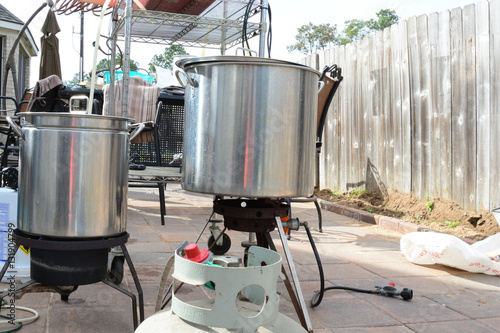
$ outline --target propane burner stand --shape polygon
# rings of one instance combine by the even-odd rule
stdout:
[[[130,236],[126,231],[113,237],[88,238],[84,239],[52,238],[41,236],[28,235],[16,228],[13,232],[14,252],[9,256],[0,272],[0,280],[3,278],[8,269],[15,254],[21,245],[31,249],[30,280],[16,287],[15,293],[37,283],[48,286],[43,291],[54,290],[60,294],[62,300],[67,300],[70,293],[76,290],[79,285],[90,284],[101,282],[123,293],[131,298],[132,304],[134,328],[138,328],[137,307],[136,296],[129,291],[106,279],[108,256],[109,249],[117,246],[121,248],[130,270],[136,287],[139,300],[140,321],[144,321],[144,307],[143,294],[138,277],[125,244]],[[0,293],[0,299],[4,299],[8,292]]]
[[[256,245],[276,251],[277,251],[271,236],[269,233],[277,228],[282,244],[289,270],[292,276],[290,280],[283,266],[282,271],[285,277],[284,282],[302,326],[309,332],[312,332],[312,327],[305,302],[303,296],[294,264],[283,227],[282,220],[288,220],[291,209],[290,204],[284,199],[263,198],[249,199],[225,199],[216,195],[213,207],[214,212],[223,216],[225,229],[255,233],[256,239]],[[248,246],[253,245],[249,242]],[[213,244],[216,245],[216,239]]]

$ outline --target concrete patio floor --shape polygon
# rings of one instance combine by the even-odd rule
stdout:
[[[292,208],[293,216],[308,222],[321,257],[327,286],[343,286],[366,289],[394,282],[399,290],[405,287],[413,290],[414,296],[411,301],[403,301],[401,297],[388,297],[342,290],[330,290],[325,293],[322,303],[317,307],[308,309],[314,332],[398,332],[500,332],[500,277],[476,274],[439,265],[421,266],[408,262],[399,250],[400,233],[323,210],[323,233],[318,233],[318,219],[313,203],[293,203]],[[160,225],[158,194],[156,189],[129,188],[128,229],[130,238],[126,245],[138,274],[144,294],[146,318],[154,313],[159,281],[167,259],[182,241],[195,242],[212,210],[212,196],[183,191],[176,183],[167,185],[166,194],[167,215],[165,227]],[[130,298],[102,283],[80,286],[70,295],[68,301],[62,301],[59,294],[52,292],[28,292],[16,301],[15,305],[35,309],[40,315],[39,319],[22,327],[18,332],[51,333],[106,332],[134,332]],[[318,270],[305,230],[293,231],[289,244],[305,300],[309,306],[312,295],[320,288]],[[298,321],[286,289],[279,281],[280,301],[280,312]],[[248,238],[247,233],[228,231],[233,245],[228,253],[241,256],[243,251],[240,243]],[[135,293],[133,280],[125,263],[125,276],[121,285]],[[200,247],[205,248],[210,233],[206,230],[199,241]],[[281,252],[278,235],[276,231],[271,234]],[[10,324],[1,324],[0,332],[12,328]],[[2,283],[0,287],[5,290],[9,285]]]

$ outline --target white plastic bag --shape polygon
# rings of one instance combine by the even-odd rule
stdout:
[[[403,236],[400,241],[400,249],[407,259],[414,263],[427,265],[434,264],[440,264],[472,272],[488,274],[489,275],[500,275],[500,263],[492,260],[488,257],[487,253],[491,253],[498,249],[500,254],[500,234],[493,235],[483,240],[470,245],[458,238],[448,234],[429,232],[413,232]]]

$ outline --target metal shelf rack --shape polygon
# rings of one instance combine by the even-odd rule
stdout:
[[[110,76],[114,77],[116,46],[117,41],[124,41],[123,72],[124,83],[122,96],[128,96],[128,84],[131,42],[153,43],[168,46],[177,45],[189,47],[219,48],[223,55],[227,49],[242,43],[243,38],[242,34],[245,14],[251,0],[214,0],[212,4],[199,15],[190,15],[169,12],[133,9],[133,0],[119,0],[112,13],[112,27],[109,37],[112,42],[111,69]],[[246,22],[246,40],[259,36],[259,56],[264,56],[268,0],[256,0],[250,6],[249,19],[260,14],[260,22]],[[123,98],[121,115],[127,117],[127,99]],[[111,80],[110,85],[111,99],[113,99],[114,81]],[[112,102],[109,107],[114,107]]]

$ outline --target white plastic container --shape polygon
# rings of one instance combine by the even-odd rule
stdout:
[[[12,234],[13,230],[17,228],[17,213],[18,191],[8,188],[0,188],[0,265],[3,267],[9,255],[9,247],[13,249],[15,244],[9,239],[9,233]],[[9,268],[2,279],[2,282],[7,282],[7,278],[13,275],[17,278],[15,279],[24,282],[30,279],[30,256],[24,252],[20,247],[15,256],[15,260],[12,268]]]
[[[499,225],[500,225],[500,207],[495,209],[494,210],[493,208],[492,213],[496,220]]]

